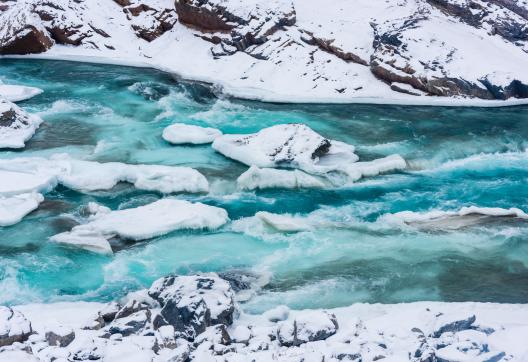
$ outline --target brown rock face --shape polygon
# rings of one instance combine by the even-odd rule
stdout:
[[[25,27],[16,32],[13,36],[8,39],[0,39],[0,54],[4,55],[11,54],[21,55],[35,53],[41,53],[46,51],[53,45],[53,41],[48,35],[31,25],[26,25]]]
[[[236,24],[234,23],[229,24],[230,21],[240,21],[241,19],[228,12],[224,7],[219,6],[214,8],[201,6],[207,2],[203,1],[187,0],[176,0],[175,4],[179,20],[183,23],[199,29],[199,30],[211,32],[226,32],[232,30]]]
[[[146,4],[127,0],[126,1],[120,0],[114,0],[120,5],[124,6],[123,10],[127,16],[128,20],[130,20],[132,28],[138,37],[139,37],[150,42],[172,29],[177,20],[176,17],[176,11],[173,9],[156,9]],[[143,15],[147,16],[153,19],[153,22],[148,26],[141,22],[136,22],[135,19]]]

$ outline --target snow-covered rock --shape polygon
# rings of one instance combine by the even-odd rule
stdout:
[[[3,98],[11,102],[17,102],[29,99],[37,95],[41,94],[44,90],[38,88],[25,86],[15,85],[0,84],[0,98]]]
[[[8,197],[4,197],[0,195],[0,226],[8,226],[13,225],[21,221],[23,217],[38,208],[39,204],[45,199],[40,193],[32,193],[30,194],[24,194]]]
[[[0,98],[0,148],[23,148],[25,144],[33,135],[42,122],[41,118],[35,115],[29,114],[14,104],[4,99]]]
[[[274,188],[286,188],[290,189],[301,188],[322,188],[326,186],[320,179],[299,170],[289,170],[266,168],[259,168],[256,166],[251,166],[248,170],[238,177],[237,184],[240,189],[246,190],[250,190]]]
[[[208,127],[202,127],[193,125],[189,125],[180,123],[176,123],[165,128],[162,135],[163,139],[172,144],[204,144],[211,143],[218,137],[222,135],[222,132],[216,129]]]
[[[336,333],[339,327],[335,316],[324,311],[305,311],[305,312],[296,317],[288,319],[280,324],[277,334],[280,344],[287,347],[298,346],[304,343],[324,340]]]
[[[213,148],[227,157],[234,159],[249,166],[266,167],[282,167],[297,168],[307,172],[325,172],[335,169],[341,164],[357,162],[358,158],[354,151],[354,147],[341,142],[328,140],[320,135],[304,124],[282,124],[263,129],[256,133],[243,135],[230,134],[219,137],[213,142]]]
[[[70,1],[22,0],[3,4],[0,19],[0,54],[46,53],[46,57],[89,59],[114,63],[148,65],[175,73],[185,78],[217,84],[216,89],[232,96],[270,101],[293,102],[351,102],[453,105],[498,105],[523,103],[516,98],[527,98],[527,14],[525,1],[495,0],[392,0],[387,2],[328,0],[323,6],[316,0],[177,0],[116,0]]]
[[[24,342],[32,332],[31,322],[26,319],[22,313],[5,306],[0,306],[0,347],[10,345],[16,342]]]
[[[182,337],[191,340],[205,331],[207,327],[219,324],[228,325],[232,324],[235,309],[234,302],[234,294],[229,283],[214,274],[206,274],[197,276],[171,276],[160,279],[153,283],[149,291],[149,295],[158,301],[161,306],[160,318],[155,323],[155,327],[166,325],[172,325],[177,333]]]
[[[88,223],[76,226],[70,231],[53,236],[50,240],[62,244],[80,247],[88,250],[108,253],[112,251],[108,240],[116,237],[135,241],[147,239],[163,235],[176,230],[189,229],[217,229],[229,221],[227,212],[223,209],[199,203],[192,203],[181,200],[166,198],[141,207],[96,214]]]
[[[75,338],[75,332],[71,327],[67,327],[59,325],[53,328],[49,329],[45,334],[46,342],[51,346],[67,347]]]
[[[156,301],[148,300],[147,289],[132,293],[127,303],[132,308],[121,317],[116,317],[117,303],[113,302],[108,304],[80,302],[23,305],[12,308],[0,307],[0,321],[8,320],[9,329],[19,336],[21,331],[27,335],[18,342],[0,346],[0,361],[65,361],[69,360],[154,361],[207,361],[211,360],[244,361],[340,361],[378,361],[384,359],[398,361],[524,361],[528,355],[528,346],[524,342],[528,327],[527,305],[521,304],[418,302],[397,304],[359,304],[328,310],[290,310],[283,305],[262,314],[247,314],[239,310],[233,300],[234,294],[228,283],[214,274],[166,277],[156,281],[148,291]],[[111,311],[106,323],[102,329],[85,329],[86,321],[96,315],[101,316]],[[58,335],[70,336],[74,331],[74,339],[65,343],[49,342],[45,335],[51,330]],[[7,324],[0,323],[0,332]],[[193,340],[187,342],[182,336]],[[166,317],[175,323],[169,324]]]

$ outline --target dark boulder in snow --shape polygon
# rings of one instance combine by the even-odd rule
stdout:
[[[172,325],[178,335],[191,341],[198,335],[204,332],[207,327],[219,324],[228,325],[232,324],[235,309],[234,302],[234,293],[228,282],[220,278],[215,273],[196,276],[169,276],[156,281],[149,290],[149,295],[161,304],[160,317],[154,320],[154,328],[164,325]]]
[[[61,326],[48,330],[45,334],[46,340],[50,346],[67,347],[75,338],[75,333],[73,329]]]

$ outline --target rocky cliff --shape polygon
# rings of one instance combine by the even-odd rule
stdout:
[[[502,100],[528,97],[528,5],[525,0],[422,0],[360,1],[331,0],[322,4],[314,0],[156,0],[152,1],[138,0],[23,0],[19,1],[2,1],[0,9],[0,54],[26,54],[47,52],[50,56],[97,56],[108,59],[142,62],[172,70],[185,76],[220,84],[235,96],[272,100],[308,100],[351,101],[368,98],[404,100],[455,97],[491,100]]]

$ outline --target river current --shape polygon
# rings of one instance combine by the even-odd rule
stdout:
[[[18,105],[41,116],[45,121],[23,151],[0,151],[0,158],[47,156],[59,153],[100,162],[115,161],[136,164],[182,165],[196,168],[208,178],[212,190],[207,194],[180,194],[175,197],[225,208],[232,222],[217,231],[179,232],[129,245],[110,257],[63,247],[49,242],[48,237],[71,228],[73,219],[88,202],[94,201],[114,209],[135,207],[155,201],[165,195],[138,190],[124,183],[107,192],[79,193],[60,186],[46,195],[46,201],[17,225],[0,228],[0,304],[20,304],[66,300],[108,301],[149,285],[153,280],[170,273],[241,271],[258,275],[262,286],[243,306],[248,312],[260,312],[282,303],[294,308],[339,307],[357,302],[392,303],[426,300],[528,303],[528,222],[501,222],[446,232],[387,226],[382,215],[404,211],[457,210],[465,206],[519,208],[528,212],[528,107],[484,108],[453,108],[365,105],[282,105],[217,98],[207,86],[177,81],[168,74],[146,69],[56,61],[0,60],[0,81],[43,88],[44,93]],[[363,179],[350,186],[332,189],[270,190],[251,192],[237,191],[235,179],[248,168],[215,152],[210,146],[172,146],[160,138],[164,127],[177,122],[217,128],[226,133],[251,133],[279,123],[304,123],[325,137],[355,145],[361,160],[369,160],[397,153],[408,162],[408,170]],[[273,232],[254,225],[251,218],[259,211],[293,214],[342,225],[296,233]]]

